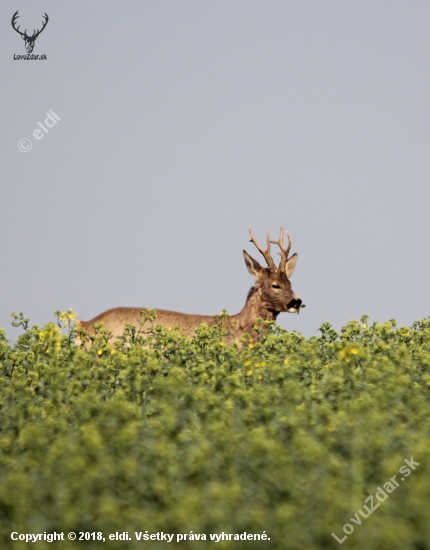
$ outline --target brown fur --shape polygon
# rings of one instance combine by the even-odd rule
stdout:
[[[263,267],[243,250],[246,265],[249,272],[255,278],[256,282],[249,292],[244,306],[241,312],[228,318],[228,327],[231,333],[227,341],[232,342],[245,333],[251,333],[257,319],[270,320],[275,320],[280,312],[287,312],[296,313],[300,307],[301,301],[293,291],[289,278],[294,270],[297,259],[297,253],[282,264],[283,269],[274,270]],[[106,311],[87,322],[80,321],[79,323],[90,335],[94,333],[93,324],[102,322],[112,332],[114,337],[120,336],[123,332],[126,324],[139,325],[141,311],[147,308],[123,307],[117,307]],[[192,337],[196,335],[195,330],[201,323],[206,323],[210,326],[214,325],[216,321],[215,316],[208,316],[182,313],[165,310],[156,310],[157,318],[150,324],[168,327],[179,326],[182,334]]]

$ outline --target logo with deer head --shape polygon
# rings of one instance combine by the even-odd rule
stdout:
[[[25,42],[25,46],[27,53],[32,53],[36,40],[40,34],[46,26],[49,19],[48,15],[45,12],[44,16],[42,28],[39,30],[34,30],[32,35],[30,37],[27,33],[27,29],[23,32],[19,31],[20,27],[16,25],[18,17],[19,19],[19,15],[18,9],[13,16],[11,23],[13,28],[17,33],[21,35],[22,38]]]

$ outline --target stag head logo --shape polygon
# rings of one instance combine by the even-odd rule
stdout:
[[[34,30],[33,34],[30,36],[27,35],[27,28],[23,33],[18,29],[21,27],[15,25],[19,16],[17,10],[13,16],[11,23],[14,30],[21,35],[22,38],[25,42],[25,46],[27,53],[32,53],[34,48],[35,42],[40,33],[43,31],[46,26],[49,19],[48,15],[45,12],[44,16],[43,25],[40,30]]]

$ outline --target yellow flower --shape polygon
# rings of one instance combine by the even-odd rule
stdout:
[[[99,356],[102,355],[103,351],[102,349],[99,349],[97,353]]]
[[[284,359],[283,363],[284,361],[284,364],[286,364],[288,363],[288,359]]]
[[[60,312],[59,319],[59,320],[64,322],[66,326],[70,324],[70,321],[73,321],[76,317],[76,312],[75,314],[71,308],[66,312]]]
[[[367,324],[365,323],[364,322],[362,326],[365,330],[367,328]]]
[[[111,351],[111,354],[115,354],[116,352],[115,348],[114,350],[113,348]]]
[[[350,345],[340,351],[338,355],[338,359],[341,360],[345,358],[347,358],[347,356],[356,355],[360,353],[360,349],[356,346],[352,346]]]
[[[219,345],[222,346],[225,344],[223,342],[219,342]]]
[[[68,319],[73,320],[75,319],[77,314],[72,311],[74,310],[70,309],[69,309],[67,313],[67,315]]]
[[[248,360],[244,362],[244,366],[248,366],[252,363],[250,362],[252,361]]]
[[[250,368],[250,370],[247,370],[246,374],[249,376],[253,374],[253,372]]]
[[[263,375],[261,374],[258,375],[258,380],[262,380],[263,379]]]
[[[251,349],[254,347],[253,344],[249,344],[248,346],[250,350]]]

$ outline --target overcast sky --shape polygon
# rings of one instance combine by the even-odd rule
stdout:
[[[260,261],[261,256],[249,240],[248,225],[263,243],[266,226],[276,239],[281,222],[290,233],[299,259],[291,283],[307,307],[299,316],[283,313],[278,318],[280,325],[311,335],[327,320],[337,328],[364,313],[381,322],[393,318],[403,325],[430,315],[429,205],[430,143],[430,3],[426,1],[366,1],[142,0],[74,2],[3,0],[0,6],[1,153],[0,196],[0,324],[13,339],[17,331],[10,326],[10,313],[23,311],[32,323],[43,324],[53,319],[54,310],[73,308],[84,321],[114,306],[150,307],[205,314],[240,311],[253,281],[243,262],[242,248]],[[11,17],[18,9],[20,30],[40,29],[45,11],[50,20],[35,42],[33,54],[46,54],[47,60],[16,60],[13,55],[25,55],[25,43],[11,27]],[[32,137],[51,109],[61,120],[39,139]],[[22,137],[32,140],[32,150],[23,153],[17,146]]]

